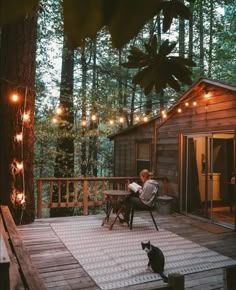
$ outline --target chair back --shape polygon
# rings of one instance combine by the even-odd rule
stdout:
[[[154,198],[152,202],[151,208],[154,208],[156,205],[158,195],[159,189],[159,185],[158,183],[156,187],[153,191]]]

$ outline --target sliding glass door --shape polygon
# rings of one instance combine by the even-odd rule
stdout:
[[[225,223],[232,225],[235,223],[234,218],[234,213],[235,209],[233,205],[234,199],[234,195],[232,192],[232,187],[231,180],[235,170],[235,147],[234,132],[220,132],[218,133],[204,134],[183,136],[183,144],[182,183],[182,194],[181,207],[183,212],[211,220],[217,223]]]

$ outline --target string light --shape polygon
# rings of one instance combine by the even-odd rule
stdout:
[[[56,109],[55,111],[57,115],[62,115],[63,113],[63,109],[61,106],[57,108]]]
[[[57,124],[58,123],[58,119],[55,117],[54,116],[51,120],[53,124]]]
[[[29,122],[30,120],[30,112],[24,112],[23,115],[23,122]]]
[[[91,116],[91,120],[94,122],[97,120],[97,116],[94,114]]]
[[[21,162],[16,162],[16,167],[18,170],[19,171],[23,170],[23,161]]]
[[[124,118],[122,117],[119,118],[119,123],[122,124],[124,123]]]
[[[22,132],[17,134],[16,133],[15,139],[18,143],[22,142],[23,138],[23,136]]]
[[[182,112],[182,109],[180,108],[178,108],[177,112],[180,113]]]
[[[84,128],[88,125],[87,124],[86,120],[82,120],[81,123],[81,127]]]
[[[19,95],[15,93],[13,94],[12,94],[10,98],[13,103],[18,103],[20,98],[19,99]]]
[[[185,102],[185,106],[188,107],[189,106],[189,102]]]
[[[143,121],[146,122],[148,121],[148,117],[146,116],[144,116]]]

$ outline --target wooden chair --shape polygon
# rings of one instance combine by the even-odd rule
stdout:
[[[157,231],[158,231],[158,228],[152,211],[156,208],[156,204],[158,192],[159,186],[157,186],[155,194],[155,197],[153,201],[153,206],[151,206],[153,207],[145,206],[140,210],[143,211],[149,211],[150,214],[153,222]],[[130,220],[129,224],[130,230],[132,230],[133,224],[134,213],[135,211],[135,206],[132,206],[131,209],[130,216]]]

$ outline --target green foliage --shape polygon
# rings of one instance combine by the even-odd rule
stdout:
[[[175,47],[177,43],[169,43],[169,39],[163,42],[158,50],[158,45],[156,36],[154,36],[150,44],[145,44],[145,52],[143,52],[138,48],[134,46],[131,47],[130,54],[128,57],[128,62],[123,64],[124,67],[129,68],[144,68],[137,72],[133,79],[133,82],[143,88],[146,95],[150,94],[154,86],[157,94],[159,93],[169,85],[169,86],[177,91],[180,91],[180,83],[191,85],[192,81],[190,75],[191,77],[191,70],[187,67],[191,67],[195,65],[193,61],[181,57],[169,56]]]

